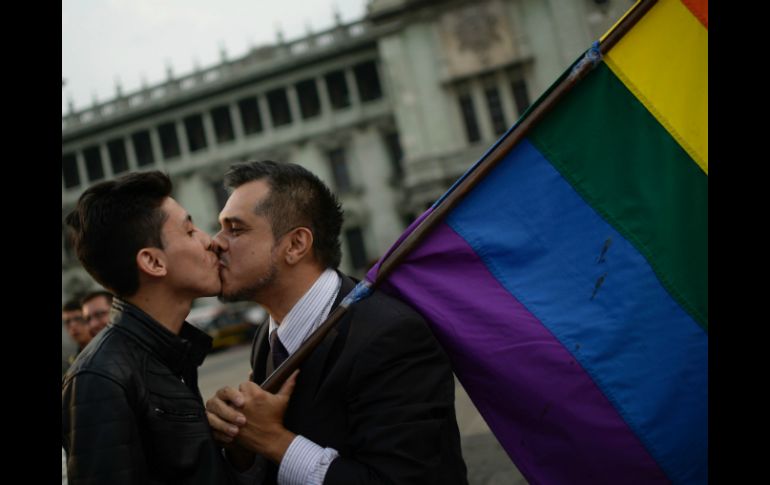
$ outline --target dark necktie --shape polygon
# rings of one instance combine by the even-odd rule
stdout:
[[[279,339],[277,334],[277,330],[274,330],[269,336],[272,354],[273,362],[274,369],[276,369],[288,358],[289,354],[287,350]]]

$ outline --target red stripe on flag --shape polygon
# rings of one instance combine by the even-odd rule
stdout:
[[[708,29],[708,0],[681,0],[682,2],[701,23]]]

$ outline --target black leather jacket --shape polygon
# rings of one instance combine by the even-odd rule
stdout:
[[[197,384],[197,370],[211,345],[211,339],[206,334],[185,322],[179,335],[175,335],[138,308],[115,298],[111,323],[80,354],[63,379],[62,394],[62,443],[67,453],[68,477],[70,485],[103,483],[111,485],[126,484],[223,484],[232,483],[220,449],[214,441]]]

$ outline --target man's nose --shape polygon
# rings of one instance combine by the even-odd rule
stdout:
[[[210,249],[218,254],[222,252],[227,250],[227,243],[226,238],[224,238],[221,231],[220,231],[211,238]]]

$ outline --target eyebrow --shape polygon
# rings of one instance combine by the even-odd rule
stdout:
[[[189,222],[190,225],[194,225],[192,217],[188,212],[182,222],[182,226],[186,226]]]
[[[231,217],[223,217],[221,220],[221,224],[231,224],[235,223],[240,224],[244,224],[243,220],[239,218],[234,216],[229,216]]]

